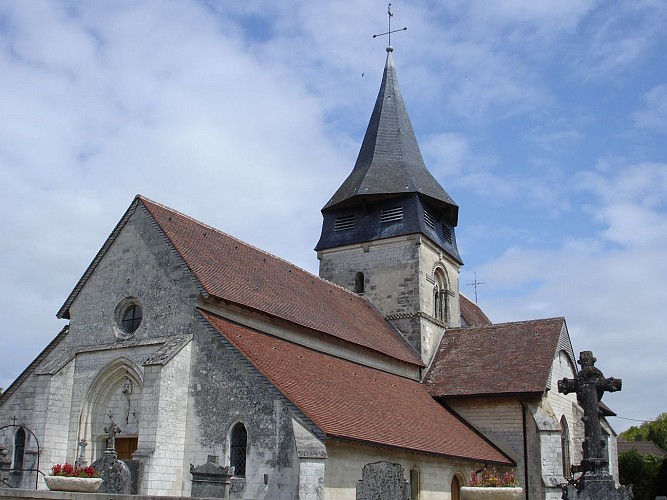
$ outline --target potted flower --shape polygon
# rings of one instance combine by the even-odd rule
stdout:
[[[461,487],[461,500],[480,500],[484,499],[493,500],[510,500],[523,498],[523,489],[519,487],[513,470],[508,471],[501,474],[494,468],[490,469],[484,468],[480,471],[470,473],[470,486]]]
[[[67,463],[63,464],[55,464],[51,470],[51,475],[44,476],[45,483],[50,490],[59,491],[82,492],[93,493],[100,487],[103,481],[100,477],[99,473],[92,467],[83,467],[79,468]]]

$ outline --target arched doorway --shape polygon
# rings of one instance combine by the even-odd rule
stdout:
[[[143,385],[143,378],[140,368],[130,360],[123,358],[117,358],[100,370],[89,387],[81,409],[78,441],[85,440],[88,444],[85,459],[91,462],[102,457],[107,445],[107,434],[104,430],[112,418],[120,429],[120,433],[116,435],[115,444],[119,459],[125,460],[130,459],[138,447],[140,414],[139,410]]]
[[[461,483],[459,479],[458,475],[454,475],[454,476],[451,483],[451,499],[454,500],[460,500],[460,493]]]

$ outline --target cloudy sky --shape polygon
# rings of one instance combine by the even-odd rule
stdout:
[[[314,248],[320,234],[321,209],[352,168],[380,84],[387,40],[370,36],[387,30],[386,2],[378,0],[299,1],[295,0],[64,1],[4,0],[0,4],[0,228],[0,302],[3,314],[0,387],[7,387],[65,323],[54,315],[137,192],[172,207],[317,273]],[[457,237],[465,266],[461,274],[462,291],[474,298],[472,283],[476,272],[480,304],[495,323],[565,315],[575,350],[593,350],[605,375],[623,378],[623,392],[606,396],[605,401],[625,419],[650,419],[667,410],[667,343],[663,317],[667,293],[667,3],[661,0],[501,0],[394,0],[393,27],[409,27],[391,38],[399,80],[427,165],[461,207]],[[618,431],[635,422],[612,419]]]

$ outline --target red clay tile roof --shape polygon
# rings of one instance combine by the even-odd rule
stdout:
[[[349,342],[369,348],[405,362],[423,366],[421,359],[403,338],[366,299],[311,274],[286,261],[258,249],[187,216],[143,197],[137,197],[159,226],[199,282],[204,291],[212,296],[261,311],[283,319],[339,338]]]
[[[556,354],[561,331],[564,326],[564,318],[547,319],[497,324],[488,326],[447,329],[424,381],[426,388],[433,397],[509,394],[542,393],[547,387],[553,360]]]
[[[468,326],[485,326],[493,324],[478,305],[470,300],[462,294],[459,294],[460,311],[463,318]]]
[[[328,437],[350,440],[484,462],[511,463],[509,459],[489,442],[432,399],[423,386],[418,382],[343,360],[236,324],[205,311],[200,311],[203,317],[230,343],[279,391]]]

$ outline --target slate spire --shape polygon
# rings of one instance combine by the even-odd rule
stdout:
[[[449,224],[456,227],[458,215],[458,206],[428,170],[425,165],[400,91],[392,55],[393,47],[387,47],[387,56],[381,86],[354,169],[323,209],[323,212],[365,202],[370,198],[385,197],[389,195],[403,195],[414,193],[427,197],[429,202],[435,206]]]

